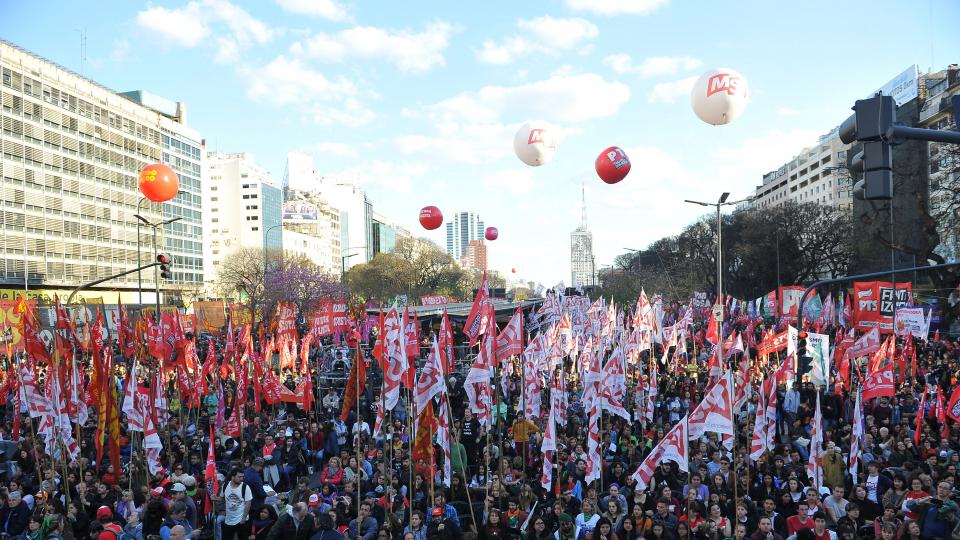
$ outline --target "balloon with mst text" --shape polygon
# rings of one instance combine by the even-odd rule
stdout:
[[[727,68],[716,68],[701,75],[695,83],[691,92],[691,105],[696,115],[704,122],[714,125],[721,125],[733,122],[743,113],[749,101],[749,90],[747,80],[737,71]]]
[[[146,198],[154,202],[163,202],[171,200],[177,195],[179,188],[179,179],[176,173],[168,166],[161,163],[148,165],[142,169],[139,175],[138,184],[140,190]]]
[[[427,206],[422,208],[419,215],[419,221],[424,228],[428,230],[434,230],[440,227],[443,222],[443,215],[439,208],[435,206]]]
[[[615,146],[611,146],[600,153],[595,162],[596,171],[601,180],[608,184],[614,184],[619,182],[625,178],[630,171],[631,167],[630,160],[622,149]]]
[[[516,133],[514,141],[514,149],[517,156],[521,161],[530,166],[540,166],[550,161],[557,149],[557,142],[553,130],[548,124],[538,121],[531,121],[523,124]]]

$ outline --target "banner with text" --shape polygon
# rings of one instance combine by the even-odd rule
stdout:
[[[890,282],[870,281],[872,282],[855,282],[853,294],[854,322],[856,329],[866,331],[872,328],[877,328],[882,333],[891,333],[893,329],[893,320],[895,312],[898,308],[907,304],[912,294],[912,284],[908,282],[897,282],[896,291]]]

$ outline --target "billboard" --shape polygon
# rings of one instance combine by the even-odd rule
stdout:
[[[858,330],[867,331],[875,327],[882,333],[890,333],[893,329],[893,318],[897,309],[907,304],[912,294],[912,284],[908,282],[897,282],[895,290],[890,282],[870,281],[872,282],[855,282],[853,293],[854,324]]]
[[[869,96],[867,97],[873,97],[878,92],[884,95],[893,97],[897,107],[918,97],[918,66],[915,64],[906,69]]]
[[[282,212],[282,219],[296,221],[314,221],[319,219],[319,209],[315,204],[305,201],[287,201],[283,203]]]

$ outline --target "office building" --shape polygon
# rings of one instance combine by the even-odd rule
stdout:
[[[377,212],[373,212],[372,219],[372,226],[371,239],[373,256],[379,253],[391,253],[395,249],[397,237],[397,227],[389,223],[385,217]]]
[[[840,141],[838,127],[821,136],[815,145],[804,149],[796,156],[775,170],[764,175],[762,184],[755,189],[753,207],[760,208],[780,207],[790,201],[798,203],[812,202],[830,206],[849,211],[852,207],[852,178],[846,168],[847,151],[850,146]]]
[[[948,262],[960,262],[960,201],[957,196],[960,191],[960,151],[957,146],[931,142],[926,144],[929,175],[929,207],[931,216],[937,224],[937,232],[940,237],[940,243],[934,251]],[[918,126],[922,128],[956,131],[955,116],[951,99],[960,93],[960,71],[957,64],[952,64],[945,70],[927,75],[923,81],[923,95],[925,100],[919,112]]]
[[[342,269],[340,220],[341,212],[333,207],[315,192],[288,190],[288,198],[283,204],[283,245],[284,255],[303,255],[327,272],[339,275]]]
[[[467,252],[470,241],[483,239],[485,232],[485,226],[479,215],[469,212],[459,212],[454,214],[446,223],[446,252],[456,261],[460,261]]]
[[[571,248],[571,287],[580,287],[596,285],[595,261],[592,249],[592,233],[587,226],[587,216],[585,198],[585,187],[582,188],[581,224],[570,234]]]
[[[466,253],[460,262],[462,267],[483,271],[487,271],[487,246],[483,240],[470,240]]]
[[[0,40],[0,104],[0,148],[0,202],[0,286],[9,289],[28,289],[54,292],[135,268],[138,260],[137,213],[153,223],[176,217],[183,218],[159,230],[158,247],[173,254],[175,279],[161,284],[163,291],[187,294],[202,285],[202,189],[204,145],[199,133],[186,126],[186,106],[137,91],[123,95],[8,42]],[[162,204],[146,203],[138,189],[138,173],[145,165],[164,161],[181,176],[181,192],[174,200]],[[122,302],[138,301],[136,273],[108,281],[96,290],[120,290]],[[141,226],[140,259],[145,263],[153,260],[153,229]],[[142,273],[144,289],[153,289],[153,271]],[[117,293],[103,294],[103,298],[116,302]],[[153,294],[143,295],[144,302],[153,302]]]
[[[278,253],[283,245],[283,231],[281,219],[282,194],[270,174],[256,163],[254,157],[247,153],[231,153],[211,152],[207,154],[208,178],[205,195],[207,207],[204,217],[204,226],[208,232],[206,260],[208,278],[211,283],[216,281],[219,267],[226,258],[243,248],[265,249],[270,253]]]

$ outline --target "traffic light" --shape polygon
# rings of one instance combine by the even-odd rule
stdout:
[[[893,138],[893,128],[896,121],[896,105],[892,96],[878,95],[868,99],[856,101],[853,110],[856,112],[840,125],[839,136],[840,140],[847,144],[857,141],[863,143],[863,151],[849,159],[848,165],[852,173],[862,171],[864,176],[864,198],[868,200],[888,200],[893,198],[893,156],[890,142]]]
[[[160,277],[164,279],[173,280],[173,275],[172,269],[173,263],[173,259],[172,255],[165,253],[161,253],[156,256],[156,260],[159,265],[160,273]]]

